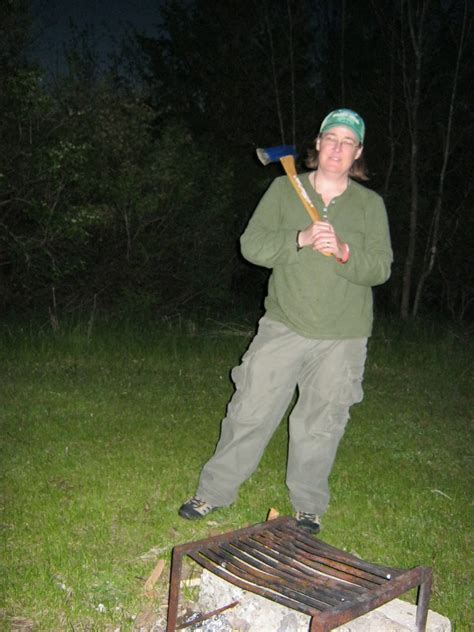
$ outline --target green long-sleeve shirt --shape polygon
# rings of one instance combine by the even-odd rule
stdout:
[[[340,238],[350,245],[350,258],[346,264],[340,264],[333,256],[327,257],[307,247],[298,251],[296,247],[297,231],[305,229],[310,221],[306,212],[287,177],[283,176],[275,179],[260,201],[241,238],[242,255],[252,263],[272,269],[265,304],[267,316],[282,323],[304,337],[319,339],[340,339],[366,337],[371,334],[373,318],[372,286],[384,283],[389,277],[393,257],[386,212],[382,197],[352,180],[344,193],[332,200],[327,209],[327,217]],[[321,215],[325,204],[309,183],[308,174],[302,174],[299,178]]]

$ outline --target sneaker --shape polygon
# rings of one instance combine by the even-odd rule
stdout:
[[[320,531],[320,520],[319,516],[311,513],[301,512],[298,511],[296,514],[296,518],[297,526],[314,535]]]
[[[206,502],[195,496],[191,498],[182,505],[177,513],[182,517],[189,520],[193,520],[200,519],[204,517],[213,511],[218,508]]]

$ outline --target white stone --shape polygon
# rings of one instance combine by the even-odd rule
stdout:
[[[201,578],[199,598],[197,606],[200,611],[206,613],[222,607],[235,601],[240,601],[239,605],[225,611],[218,616],[190,628],[194,632],[257,632],[308,632],[310,617],[285,607],[259,596],[241,589],[204,570]],[[416,605],[396,599],[375,610],[335,629],[339,632],[415,632]],[[426,632],[451,632],[451,625],[449,619],[429,610]]]

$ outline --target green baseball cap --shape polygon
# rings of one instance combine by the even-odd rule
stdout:
[[[329,113],[322,122],[319,133],[321,134],[334,127],[343,126],[350,128],[355,134],[361,145],[364,141],[365,131],[365,124],[362,118],[355,112],[349,109],[338,109]]]

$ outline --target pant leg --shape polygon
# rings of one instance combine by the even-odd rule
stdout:
[[[329,491],[328,480],[334,461],[339,443],[343,435],[349,416],[350,406],[363,398],[362,384],[366,355],[367,340],[365,338],[333,341],[316,341],[314,349],[308,355],[298,384],[299,397],[290,417],[290,438],[287,475],[287,484],[290,494],[290,499],[295,510],[314,513],[320,516],[326,511],[329,501]]]
[[[203,468],[196,493],[201,498],[212,504],[219,506],[227,506],[235,500],[240,485],[254,472],[271,437],[278,426],[293,396],[304,356],[306,340],[286,328],[283,324],[271,320],[264,316],[260,321],[258,332],[244,356],[240,365],[231,371],[236,390],[227,408],[227,414],[222,423],[221,435],[214,454]]]

